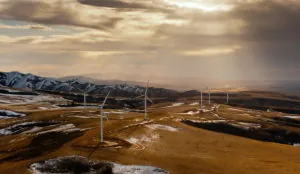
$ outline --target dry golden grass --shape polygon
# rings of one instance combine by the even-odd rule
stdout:
[[[27,121],[54,120],[75,124],[78,128],[91,128],[82,135],[69,141],[58,148],[50,150],[41,155],[22,160],[9,160],[0,162],[0,173],[8,173],[12,174],[29,173],[28,166],[33,163],[38,161],[61,156],[78,155],[89,157],[90,159],[116,162],[124,164],[145,165],[157,166],[176,174],[195,174],[206,173],[217,174],[221,173],[228,174],[277,173],[294,174],[299,173],[300,169],[300,164],[299,148],[288,145],[262,142],[241,137],[201,129],[186,125],[176,120],[181,118],[198,119],[214,119],[213,113],[205,113],[192,116],[178,115],[180,113],[200,107],[186,105],[172,108],[158,108],[158,106],[154,106],[150,108],[149,119],[153,121],[147,124],[158,124],[167,125],[178,128],[180,130],[175,132],[157,129],[152,130],[143,125],[134,125],[143,122],[143,113],[126,113],[123,120],[120,115],[111,115],[111,119],[105,122],[105,139],[118,142],[122,147],[101,148],[98,145],[100,131],[99,124],[99,119],[95,118],[85,119],[71,117],[74,116],[96,116],[100,114],[92,109],[92,113],[73,112],[81,110],[76,109],[72,109],[37,111],[28,111]],[[0,160],[23,150],[28,146],[35,135],[22,135],[0,136]],[[228,106],[221,106],[219,111],[214,112],[220,116],[229,119],[252,122],[260,122],[260,120],[251,116],[259,114],[266,117],[272,117],[272,113],[260,112],[256,113],[246,112],[249,116],[238,115],[245,113],[237,111],[228,110]],[[154,135],[159,135],[151,142],[140,142],[137,144],[126,144],[127,139],[145,136],[150,137]],[[26,106],[16,106],[5,108],[17,110],[28,109]],[[21,139],[20,141],[10,142],[14,139]]]

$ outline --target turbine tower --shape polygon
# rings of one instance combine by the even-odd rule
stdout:
[[[101,106],[100,107],[100,141],[101,143],[105,142],[103,140],[103,118],[105,115],[103,109],[109,95],[110,95],[111,89],[106,96]]]
[[[211,92],[209,87],[207,87],[208,89],[208,94],[209,100],[209,104],[211,104]]]
[[[201,88],[201,109],[203,106],[203,92]]]
[[[86,88],[85,87],[84,94],[84,112],[86,112],[86,103],[87,91],[91,84],[90,82]]]
[[[149,81],[148,79],[147,85],[145,91],[145,97],[144,106],[145,104],[144,112],[145,110],[144,116],[144,120],[148,119],[147,118],[147,102],[148,98],[147,93],[148,95],[148,89]]]
[[[153,102],[148,96],[149,81],[148,80],[147,85],[145,89],[145,94],[140,96],[136,97],[136,99],[139,98],[144,97],[144,120],[148,119],[147,118],[148,113],[147,112],[148,110],[147,109],[148,105],[147,107],[147,101],[151,102],[149,103],[153,103]]]
[[[228,105],[229,103],[229,86],[227,84],[227,98],[226,101]]]

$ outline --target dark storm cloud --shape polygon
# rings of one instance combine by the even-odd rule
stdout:
[[[300,44],[300,3],[291,3],[291,1],[263,1],[258,3],[248,4],[239,4],[235,10],[230,15],[234,18],[239,18],[245,21],[246,25],[243,29],[242,34],[237,37],[239,41],[244,47],[248,48],[249,54],[252,54],[264,69],[263,71],[268,79],[295,79],[295,76],[291,76],[291,72],[299,70],[300,60],[299,58],[300,52],[299,48]]]
[[[71,8],[67,8],[67,6],[62,4],[62,1],[52,2],[53,3],[48,3],[41,1],[18,0],[20,1],[8,1],[1,4],[3,7],[0,13],[0,18],[5,19],[12,19],[31,22],[54,25],[66,25],[91,28],[97,29],[104,30],[111,28],[113,28],[118,21],[122,20],[122,18],[114,17],[101,16],[102,20],[99,20],[99,22],[91,22],[80,19],[80,14],[75,10]]]
[[[125,2],[118,0],[76,0],[80,3],[87,5],[98,6],[103,7],[118,8],[122,8],[139,9],[146,9],[147,7],[143,5],[136,3],[130,2]]]
[[[242,38],[250,41],[265,42],[298,42],[300,35],[300,4],[292,4],[288,1],[263,1],[261,2],[253,3],[249,4],[245,3],[238,4],[234,11],[230,13],[231,17],[235,18],[239,18],[246,22],[246,26],[243,32]]]

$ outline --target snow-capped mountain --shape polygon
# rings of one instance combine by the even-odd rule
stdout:
[[[117,96],[131,97],[143,95],[145,91],[145,87],[134,85],[129,85],[125,83],[123,84],[102,85],[98,85],[91,83],[85,83],[77,79],[73,79],[66,81],[62,81],[52,78],[47,78],[34,75],[30,74],[25,74],[18,72],[0,72],[0,85],[15,88],[30,88],[36,90],[48,91],[63,92],[82,93],[84,91],[90,94],[106,94],[110,89],[112,95]],[[167,97],[178,94],[177,91],[161,88],[149,88],[149,95],[153,97]]]

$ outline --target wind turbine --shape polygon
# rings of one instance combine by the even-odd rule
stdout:
[[[148,116],[147,109],[147,103],[148,99],[152,104],[153,102],[152,101],[148,96],[148,91],[149,81],[148,79],[147,85],[145,91],[145,100],[144,98],[145,102],[144,100],[145,107],[144,112],[145,110],[144,116],[144,120],[147,120],[147,114]]]
[[[84,108],[83,112],[86,112],[86,103],[87,91],[88,87],[92,84],[90,82],[87,87],[86,86],[85,90],[82,90],[78,88],[75,88],[83,93],[84,106]]]
[[[208,94],[209,100],[209,104],[211,104],[211,94],[209,86],[208,88],[207,86],[208,90]]]
[[[110,90],[104,100],[101,106],[100,107],[100,142],[103,143],[103,117],[105,116],[104,113],[103,109],[108,97],[110,94],[111,90]]]
[[[90,82],[85,89],[84,92],[84,113],[86,110],[86,103],[87,91],[91,84]]]
[[[148,80],[147,85],[145,89],[145,94],[140,96],[136,97],[136,99],[139,98],[144,97],[144,118],[146,121],[147,118],[147,114],[148,116],[147,111],[147,101],[151,102],[149,103],[153,103],[153,102],[148,96],[148,88],[149,82]]]
[[[203,92],[201,88],[201,109],[203,106]]]
[[[229,86],[227,84],[226,88],[227,86],[227,99],[226,100],[228,105],[229,101]]]

